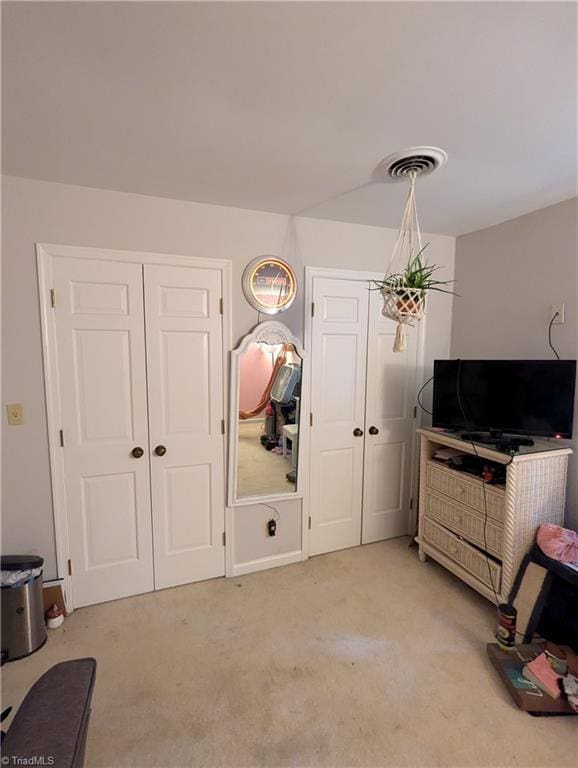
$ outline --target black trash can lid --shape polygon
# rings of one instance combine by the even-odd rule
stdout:
[[[0,570],[15,571],[41,568],[44,562],[42,557],[33,555],[2,555],[0,558]]]

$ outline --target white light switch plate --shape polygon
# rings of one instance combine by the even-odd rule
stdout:
[[[551,313],[550,317],[553,318],[556,313],[558,313],[558,315],[553,322],[554,325],[559,324],[565,324],[565,304],[561,304],[555,304],[551,305]]]

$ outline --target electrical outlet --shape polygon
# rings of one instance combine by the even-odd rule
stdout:
[[[557,312],[557,317],[554,319],[553,324],[565,324],[565,304],[561,304],[552,304],[550,318],[553,318]]]
[[[6,406],[8,422],[9,426],[14,426],[23,425],[24,422],[23,417],[23,409],[21,404],[8,404]]]

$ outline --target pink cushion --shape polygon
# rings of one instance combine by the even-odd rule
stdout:
[[[542,524],[538,530],[536,540],[541,550],[548,556],[561,562],[568,563],[578,563],[578,533],[553,524]]]

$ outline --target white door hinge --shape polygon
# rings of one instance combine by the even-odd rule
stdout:
[[[312,520],[311,516],[309,516],[308,521],[308,526],[309,530],[311,530],[312,524]]]
[[[222,542],[223,546],[226,546],[226,533],[227,532],[223,531],[222,536]]]
[[[221,315],[223,315],[224,312],[223,307],[223,300],[222,296],[219,300],[219,310]]]
[[[221,421],[221,434],[225,435],[225,421],[223,418]]]
[[[72,560],[70,559],[69,558],[67,562],[68,570],[68,575],[71,576],[72,576]]]
[[[313,426],[313,415],[314,414],[310,413],[310,426]]]
[[[50,299],[51,307],[54,308],[55,306],[55,291],[52,287],[50,290]]]
[[[315,306],[314,302],[312,302],[311,307],[311,317],[314,317],[315,315]]]
[[[64,447],[64,440],[63,431],[61,428],[59,431],[59,438],[60,446],[63,447]]]

